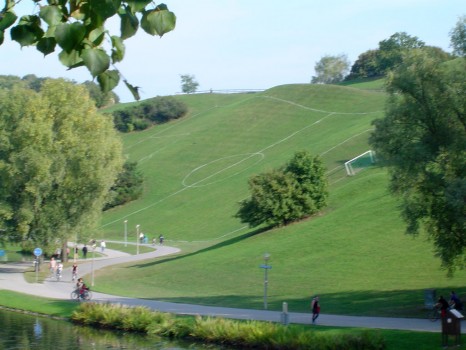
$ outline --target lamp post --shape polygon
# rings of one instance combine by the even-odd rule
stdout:
[[[272,268],[269,264],[268,266],[268,261],[270,258],[270,254],[266,253],[265,253],[263,257],[264,259],[264,264],[260,265],[261,266],[259,267],[264,269],[264,309],[267,310],[267,296],[268,278],[268,270]]]
[[[140,224],[136,225],[136,240],[137,252],[137,256],[139,253],[139,233],[140,225],[138,225]]]
[[[92,253],[91,270],[91,286],[94,286],[94,263],[95,255],[96,241],[94,240],[92,240]]]
[[[125,247],[127,247],[127,226],[128,220],[125,220],[124,223],[124,235]]]

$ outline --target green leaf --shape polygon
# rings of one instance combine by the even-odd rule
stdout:
[[[121,34],[121,38],[124,40],[129,38],[135,35],[138,29],[139,25],[139,21],[137,17],[127,9],[125,9],[120,11],[119,15],[121,19],[120,28]]]
[[[159,11],[159,8],[166,8],[166,6],[162,4],[155,9],[150,11],[144,11],[141,23],[141,27],[149,34],[154,35],[158,35],[161,37],[166,33],[173,30],[176,24],[176,17],[174,13],[164,9]]]
[[[39,28],[35,26],[27,25],[17,25],[11,29],[10,33],[11,35],[11,39],[18,42],[22,46],[27,46],[35,44],[43,35],[43,31]]]
[[[119,62],[123,60],[125,52],[125,47],[123,41],[120,37],[114,36],[111,37],[113,49],[112,50],[112,55],[111,55],[113,64],[114,63]]]
[[[0,31],[0,45],[3,44],[4,40],[4,31]]]
[[[63,19],[63,15],[61,9],[57,6],[51,5],[49,6],[42,6],[39,13],[40,18],[42,18],[49,26],[53,26],[57,25],[61,23]]]
[[[6,12],[4,13],[0,13],[0,31],[3,31],[8,28],[16,22],[17,16],[12,12]]]
[[[54,52],[56,46],[56,42],[54,38],[52,37],[42,37],[44,38],[40,39],[37,45],[37,50],[43,53],[45,55],[44,56],[53,52]]]
[[[112,90],[117,86],[119,82],[120,76],[118,72],[114,70],[109,70],[97,76],[97,80],[101,89],[102,93],[106,93]]]
[[[83,60],[85,65],[91,73],[93,77],[95,77],[104,72],[109,68],[110,63],[110,59],[105,51],[101,49],[97,49],[88,49],[82,50],[81,57]]]
[[[69,51],[63,50],[59,55],[59,59],[61,63],[70,69],[85,65],[84,64],[83,59],[82,59],[79,51],[75,50],[71,50]]]
[[[104,28],[102,27],[98,27],[90,32],[88,36],[88,38],[95,46],[99,46],[102,42],[104,38],[105,32],[106,32]]]
[[[85,36],[86,31],[85,26],[78,22],[75,22],[70,24],[66,23],[58,25],[55,30],[55,39],[59,46],[66,51],[70,51],[78,47]]]
[[[127,80],[124,80],[124,82],[127,87],[130,91],[135,99],[136,100],[140,100],[140,96],[138,91],[139,89],[139,87],[136,87],[128,83]]]
[[[116,14],[118,10],[121,5],[121,0],[88,0],[89,4],[92,11],[98,14],[101,18],[106,19],[111,17]]]
[[[151,0],[131,0],[127,1],[128,4],[131,9],[132,13],[135,13],[144,10],[147,5],[153,1]]]

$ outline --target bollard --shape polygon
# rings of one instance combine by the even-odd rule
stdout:
[[[288,325],[289,323],[289,321],[288,306],[286,302],[283,302],[282,307],[281,319],[281,323],[284,325]]]

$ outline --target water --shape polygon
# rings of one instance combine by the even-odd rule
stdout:
[[[56,349],[79,350],[103,350],[120,349],[143,350],[155,349],[160,350],[220,350],[225,348],[168,340],[163,338],[131,334],[124,334],[108,331],[97,330],[86,327],[77,326],[67,322],[13,312],[0,310],[0,350],[45,350]]]

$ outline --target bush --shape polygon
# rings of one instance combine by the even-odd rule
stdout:
[[[72,320],[77,323],[91,326],[151,334],[181,339],[189,339],[218,344],[230,345],[244,349],[251,348],[291,350],[382,350],[386,348],[385,343],[379,334],[372,332],[360,332],[352,331],[352,334],[341,334],[321,333],[300,327],[286,326],[270,322],[248,321],[240,321],[218,318],[197,316],[193,321],[187,318],[177,318],[170,314],[153,311],[145,307],[131,307],[115,304],[83,303],[72,315]]]
[[[143,130],[153,125],[165,123],[171,120],[180,118],[186,114],[188,109],[186,105],[172,97],[160,97],[160,96],[142,102],[127,108],[113,112],[114,124],[117,129],[122,132],[129,132],[133,130]]]

